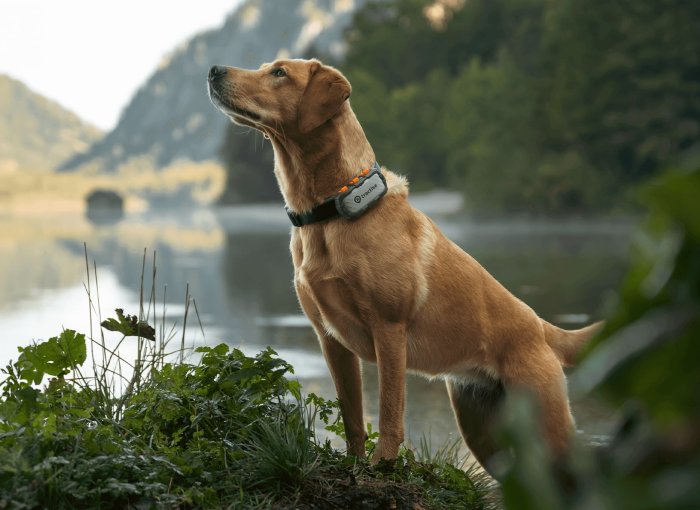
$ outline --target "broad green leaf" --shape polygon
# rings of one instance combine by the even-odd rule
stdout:
[[[86,351],[85,336],[72,330],[64,330],[59,337],[53,337],[41,343],[18,349],[21,353],[18,362],[21,377],[36,384],[40,383],[44,374],[55,376],[61,376],[85,362],[86,358]]]
[[[115,311],[117,315],[117,319],[111,318],[105,320],[100,324],[105,329],[121,333],[125,336],[135,336],[155,341],[155,329],[145,321],[139,321],[135,315],[125,315],[122,309],[117,308]]]

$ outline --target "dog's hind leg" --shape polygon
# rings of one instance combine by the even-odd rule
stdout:
[[[446,385],[454,413],[463,438],[471,452],[485,469],[489,470],[489,460],[499,449],[494,434],[495,420],[504,400],[505,392],[502,384],[495,380],[482,383],[465,383],[456,379],[447,378]]]
[[[574,430],[574,422],[570,409],[565,375],[558,358],[554,351],[546,347],[537,351],[531,350],[528,356],[518,356],[516,361],[502,367],[501,372],[506,388],[515,388],[526,391],[535,399],[541,419],[542,431],[548,443],[551,454],[555,460],[562,458],[568,450]]]

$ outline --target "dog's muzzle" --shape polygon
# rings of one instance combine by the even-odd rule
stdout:
[[[215,65],[210,68],[208,75],[208,81],[211,83],[215,82],[227,74],[227,68],[224,66]]]
[[[215,65],[210,68],[207,79],[210,99],[218,108],[228,115],[232,115],[235,117],[241,117],[250,121],[257,122],[261,121],[261,116],[253,111],[243,108],[237,105],[232,98],[229,88],[223,78],[227,76],[229,68],[222,66]]]

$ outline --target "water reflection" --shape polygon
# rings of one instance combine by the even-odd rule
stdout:
[[[206,337],[202,337],[197,324],[187,330],[188,342],[215,344],[223,340],[251,354],[269,344],[294,365],[306,389],[331,398],[335,394],[314,335],[299,308],[293,289],[287,218],[279,207],[250,206],[216,211],[174,212],[128,216],[116,224],[92,224],[82,217],[46,217],[0,218],[0,324],[4,336],[0,349],[0,364],[17,356],[16,346],[33,339],[57,334],[64,327],[87,331],[84,241],[98,268],[101,300],[105,314],[118,305],[128,313],[138,313],[144,251],[148,250],[145,277],[146,296],[151,291],[152,255],[156,251],[156,292],[159,312],[165,303],[168,324],[181,324],[186,284],[195,299]],[[547,319],[571,328],[598,315],[616,287],[625,268],[630,225],[577,222],[476,222],[457,217],[438,217],[437,222],[446,234],[480,261],[493,275]],[[412,377],[408,380],[407,431],[414,441],[429,430],[436,445],[456,431],[443,384]],[[583,428],[592,433],[604,432],[605,410],[585,402],[576,413]],[[364,366],[367,418],[377,422],[376,368]]]

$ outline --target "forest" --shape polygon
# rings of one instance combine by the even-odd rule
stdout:
[[[459,190],[464,194],[469,211],[476,214],[601,215],[628,213],[636,208],[630,191],[675,161],[698,140],[700,132],[700,4],[681,0],[648,0],[613,2],[594,0],[442,0],[371,1],[358,11],[345,34],[347,51],[342,61],[310,50],[308,54],[340,68],[353,84],[352,104],[382,165],[409,176],[414,192],[439,187]],[[253,201],[277,199],[278,195],[272,173],[260,171],[272,164],[271,148],[231,127],[222,146],[222,157],[229,169],[229,186],[223,200]]]

